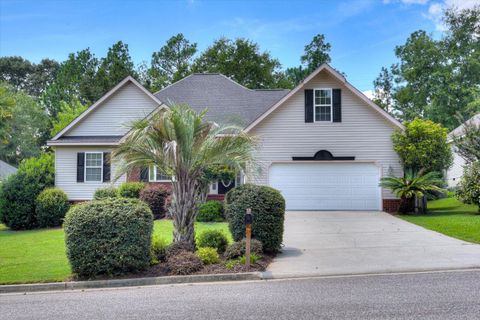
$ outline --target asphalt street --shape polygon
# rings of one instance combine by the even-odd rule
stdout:
[[[451,272],[357,276],[279,280],[142,287],[95,290],[0,295],[0,319],[117,319],[297,319],[480,319],[480,271],[456,271]]]

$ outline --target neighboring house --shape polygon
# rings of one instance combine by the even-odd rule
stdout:
[[[17,172],[17,168],[1,160],[0,161],[0,182],[6,179],[8,176]]]
[[[271,186],[280,190],[285,197],[287,210],[395,210],[398,202],[394,195],[378,186],[381,176],[393,174],[399,176],[403,174],[399,159],[392,146],[391,135],[394,130],[404,128],[401,124],[350,84],[341,74],[325,63],[317,69],[293,90],[254,90],[246,88],[220,74],[192,74],[152,95],[131,77],[125,79],[48,142],[56,151],[56,186],[63,189],[71,200],[90,200],[96,188],[110,184],[115,170],[115,161],[109,164],[109,154],[127,131],[129,122],[144,117],[160,108],[167,108],[172,103],[186,103],[198,111],[208,108],[207,119],[220,123],[230,123],[241,125],[245,131],[258,137],[259,143],[255,157],[255,164],[248,167],[246,172],[230,182],[220,182],[212,184],[209,197],[222,199],[225,192],[244,181]],[[116,184],[126,181],[143,181],[169,184],[171,179],[152,168],[145,168],[121,177]]]
[[[465,123],[470,123],[477,126],[480,125],[480,113],[474,116],[466,122],[450,132],[448,135],[447,140],[451,145],[453,156],[453,164],[447,171],[447,179],[448,187],[452,188],[456,187],[461,178],[463,174],[463,170],[466,163],[465,159],[460,156],[456,151],[455,147],[453,144],[453,136],[460,137],[464,134]]]

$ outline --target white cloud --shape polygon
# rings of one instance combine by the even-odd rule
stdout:
[[[444,31],[445,27],[442,21],[443,11],[448,8],[455,8],[461,10],[473,8],[475,6],[480,4],[479,0],[444,0],[443,2],[439,2],[431,3],[428,9],[428,13],[425,13],[424,16],[434,22],[438,31]]]
[[[397,3],[399,2],[406,5],[417,4],[424,5],[430,0],[383,0],[383,3],[386,4]]]

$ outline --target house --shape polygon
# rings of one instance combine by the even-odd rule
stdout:
[[[480,112],[467,121],[458,127],[451,131],[448,135],[447,140],[451,145],[453,156],[453,162],[452,166],[448,169],[446,174],[447,182],[449,188],[455,188],[460,180],[463,174],[464,167],[466,163],[465,159],[463,158],[457,153],[453,144],[453,137],[461,137],[464,133],[465,124],[469,123],[476,126],[480,125]]]
[[[125,79],[89,108],[47,143],[55,149],[56,186],[64,190],[71,201],[90,200],[96,188],[110,184],[116,167],[115,160],[109,161],[110,153],[127,131],[129,122],[146,116],[174,102],[188,104],[197,111],[208,107],[207,119],[220,123],[234,123],[243,127],[245,132],[257,136],[259,141],[255,157],[255,163],[233,181],[222,181],[211,185],[209,198],[222,198],[228,190],[245,181],[263,185],[269,185],[280,190],[285,198],[287,210],[395,210],[399,200],[389,191],[377,186],[382,175],[403,175],[398,155],[394,152],[390,136],[393,131],[404,129],[401,124],[350,84],[341,73],[324,63],[292,90],[254,90],[246,88],[220,74],[192,74],[152,95],[131,77]],[[118,184],[124,181],[140,181],[169,184],[171,179],[152,168],[144,168],[123,176],[114,183]]]
[[[17,172],[17,168],[1,160],[0,161],[0,182],[6,179],[8,176]]]

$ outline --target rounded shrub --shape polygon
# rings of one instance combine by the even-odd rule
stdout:
[[[235,241],[239,241],[245,237],[245,230],[244,219],[247,208],[251,208],[253,217],[252,230],[253,237],[261,241],[264,251],[269,252],[279,252],[283,239],[285,208],[285,201],[279,191],[270,187],[250,184],[244,184],[229,191],[226,196],[225,211],[227,219],[229,223],[229,227]]]
[[[476,204],[479,208],[479,214],[480,212],[480,161],[476,161],[468,165],[464,168],[464,173],[458,186],[457,197],[463,202],[470,204]]]
[[[172,275],[187,275],[195,272],[200,270],[203,266],[203,264],[199,257],[194,253],[190,251],[181,251],[177,254],[169,257],[167,261],[167,265]]]
[[[166,199],[169,194],[169,190],[165,187],[161,185],[149,185],[140,191],[140,200],[144,201],[150,208],[155,218],[161,218],[165,217],[166,213]]]
[[[57,188],[48,188],[40,193],[36,200],[35,207],[36,216],[39,227],[56,227],[61,225],[66,214],[70,206],[67,196],[65,192]]]
[[[199,248],[210,247],[215,248],[218,253],[223,253],[228,245],[228,240],[226,236],[221,231],[217,230],[208,230],[203,232],[198,236],[196,240],[196,244]]]
[[[223,206],[222,202],[216,201],[208,201],[204,203],[203,203],[199,206],[199,210],[197,215],[196,220],[200,222],[219,222],[224,220],[223,213]]]
[[[159,262],[165,262],[167,257],[167,250],[169,246],[166,240],[162,238],[154,236],[152,239],[151,249],[152,257],[152,262],[158,263]]]
[[[117,197],[117,190],[115,187],[111,186],[107,187],[99,188],[97,188],[94,193],[93,199],[96,200],[102,200],[106,199],[115,198]]]
[[[14,230],[28,229],[32,229],[38,226],[35,210],[35,202],[38,195],[45,189],[54,185],[54,158],[52,153],[43,153],[41,156],[28,159],[22,161],[16,174],[10,175],[2,184],[2,201],[0,201],[2,216],[2,221],[10,228]]]
[[[203,248],[199,248],[196,253],[196,254],[205,265],[214,264],[219,263],[220,259],[219,255],[216,249],[216,248],[209,247],[205,247]]]
[[[225,251],[224,256],[227,259],[234,259],[242,256],[245,255],[246,251],[246,241],[244,238],[243,240],[235,242],[228,246]],[[262,244],[259,240],[253,239],[251,239],[250,249],[251,253],[255,253],[255,254],[259,255],[263,252],[263,248]]]
[[[129,198],[139,199],[141,190],[145,187],[145,184],[141,182],[125,182],[120,185],[120,186],[117,191],[117,195],[120,197]]]
[[[103,274],[108,275],[119,274],[141,270],[148,266],[151,260],[151,244],[153,225],[153,219],[152,214],[148,206],[139,200],[121,198],[87,202],[72,207],[67,214],[64,222],[65,238],[67,255],[73,272],[83,277],[90,277]]]

